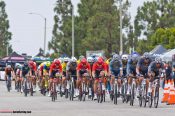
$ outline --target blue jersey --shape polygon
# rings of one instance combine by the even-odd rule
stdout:
[[[44,64],[43,66],[43,70],[49,71],[50,69],[50,67],[49,67]]]
[[[27,74],[29,73],[30,69],[28,66],[23,66],[22,69],[22,75],[23,77]]]
[[[111,60],[109,65],[109,69],[113,75],[118,76],[120,72],[120,70],[122,67],[122,62],[120,61]]]
[[[132,74],[136,75],[136,67],[137,63],[133,64],[135,63],[131,60],[133,59],[129,59],[127,65],[127,74]]]
[[[152,61],[154,62],[151,62],[148,68],[148,72],[154,72],[156,75],[157,76],[161,73],[160,70],[163,70],[164,66],[163,63],[160,63],[160,66],[158,67],[155,65],[157,64],[156,61]]]
[[[151,59],[148,59],[148,62],[146,63],[143,61],[147,59],[144,58],[142,58],[138,61],[137,66],[139,69],[140,74],[144,75],[148,73],[148,66],[150,65],[151,61]]]

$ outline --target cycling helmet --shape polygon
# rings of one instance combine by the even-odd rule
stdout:
[[[11,68],[11,65],[7,65],[7,68]]]
[[[150,56],[151,55],[147,52],[146,51],[143,55],[144,58],[149,58]]]
[[[86,58],[83,58],[81,61],[81,62],[84,66],[87,62]]]
[[[92,57],[88,57],[87,60],[90,64],[91,63],[93,62],[93,58]]]
[[[65,57],[64,60],[64,62],[69,62],[69,58],[67,57]]]
[[[113,56],[113,60],[120,60],[120,56],[118,54],[114,54]]]
[[[72,57],[71,60],[73,62],[77,62],[77,59],[74,57]]]
[[[156,63],[161,63],[162,61],[163,60],[159,57],[156,57],[155,59]]]
[[[129,56],[127,54],[123,54],[125,55],[122,55],[122,60],[128,60]]]
[[[137,54],[133,54],[131,55],[131,59],[133,62],[137,62],[139,58],[139,55]]]
[[[104,61],[102,57],[99,57],[97,61],[97,63],[101,65]]]
[[[26,62],[24,62],[24,67],[28,67],[28,63]]]
[[[61,57],[57,59],[61,60],[60,61],[62,64],[64,62],[64,58]]]
[[[55,63],[55,65],[60,65],[61,64],[59,60],[58,59],[54,61]]]
[[[28,61],[29,66],[35,65],[34,64],[34,63],[31,59],[30,61]]]
[[[48,67],[51,65],[50,61],[48,61],[44,64]]]

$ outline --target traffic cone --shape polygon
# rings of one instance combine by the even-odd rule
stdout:
[[[163,95],[163,98],[161,102],[164,103],[168,101],[169,93],[169,89],[167,80],[166,79],[165,84]]]
[[[171,84],[170,91],[168,100],[167,105],[171,105],[175,104],[175,94],[174,85],[174,81],[172,79]]]

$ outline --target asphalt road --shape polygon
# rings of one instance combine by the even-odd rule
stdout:
[[[0,84],[0,116],[9,116],[13,115],[20,116],[29,116],[27,115],[34,116],[149,116],[166,116],[164,115],[170,116],[174,116],[175,114],[175,106],[173,105],[168,105],[160,103],[157,109],[155,108],[151,108],[145,107],[147,108],[141,107],[141,109],[138,105],[138,102],[135,102],[134,106],[130,106],[129,104],[123,104],[121,100],[118,101],[118,105],[114,105],[108,98],[105,103],[97,103],[97,101],[94,101],[88,100],[84,102],[81,102],[76,99],[74,101],[70,101],[67,99],[58,97],[58,100],[55,102],[51,102],[51,98],[46,96],[42,96],[39,92],[37,92],[32,96],[24,97],[24,95],[20,93],[17,93],[14,89],[14,85],[11,92],[7,92],[5,84],[6,83],[1,81]],[[5,111],[31,111],[31,113],[1,113]]]

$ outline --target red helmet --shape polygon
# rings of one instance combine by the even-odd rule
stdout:
[[[99,57],[97,61],[98,65],[99,63],[101,66],[104,61],[102,57]]]
[[[55,65],[60,65],[61,64],[59,60],[55,60],[54,63],[55,61]]]
[[[28,63],[29,67],[30,66],[34,65],[34,63],[31,59]]]
[[[81,61],[81,62],[84,66],[87,62],[86,58],[83,58]]]

